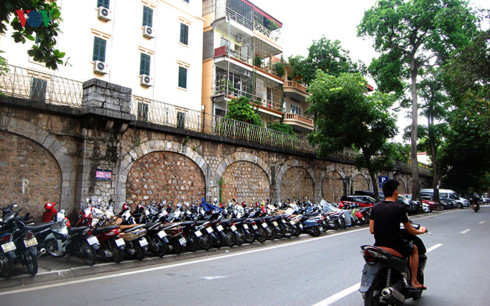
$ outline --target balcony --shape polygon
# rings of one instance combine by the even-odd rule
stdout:
[[[214,57],[216,58],[224,56],[227,56],[229,51],[230,56],[240,61],[249,65],[253,64],[252,63],[252,58],[245,53],[241,52],[237,52],[236,50],[231,50],[226,46],[223,46],[216,48],[214,52]]]
[[[303,85],[297,82],[293,81],[285,80],[283,86],[285,94],[286,93],[295,93],[300,95],[304,97],[309,97],[306,86]]]
[[[314,124],[313,120],[304,116],[296,114],[290,113],[286,113],[284,117],[283,123],[285,124],[297,126],[303,128],[310,130],[314,130]]]

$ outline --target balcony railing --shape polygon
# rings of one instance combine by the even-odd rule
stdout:
[[[287,123],[294,121],[302,123],[311,127],[312,129],[313,127],[313,120],[304,116],[296,114],[290,113],[286,113],[284,117],[284,122]]]
[[[306,86],[303,85],[298,83],[298,82],[286,80],[285,82],[284,80],[284,89],[291,88],[297,89],[298,90],[305,94],[307,94],[307,90]]]
[[[227,6],[226,12],[227,16],[232,20],[233,20],[247,28],[251,30],[253,29],[252,20],[240,14],[232,9],[228,7]]]
[[[0,74],[0,90],[4,95],[12,97],[32,100],[49,104],[63,105],[77,108],[81,108],[82,104],[82,99],[83,93],[82,82],[77,81],[44,73],[36,70],[23,68],[11,65],[7,65],[9,71],[4,74]]]
[[[230,50],[230,56],[248,64],[252,64],[252,57],[246,54],[241,52],[237,52],[236,50]],[[229,49],[225,46],[221,46],[221,47],[216,48],[214,53],[214,57],[227,56],[228,54]]]
[[[220,84],[215,86],[214,91],[214,95],[221,95],[219,94],[226,95],[228,92],[228,98],[238,98],[242,96],[249,98],[252,103],[261,105],[263,107],[279,111],[282,111],[282,104],[279,99],[271,99],[273,100],[266,99],[260,96],[255,95],[249,92],[231,87],[230,85],[226,89],[226,82],[220,82]]]

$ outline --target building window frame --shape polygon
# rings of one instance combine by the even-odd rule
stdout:
[[[184,67],[179,65],[178,80],[178,87],[183,89],[187,89],[187,80],[188,68]]]
[[[189,25],[181,22],[180,27],[180,43],[184,44],[185,45],[189,45]]]
[[[93,55],[92,60],[95,61],[100,61],[105,62],[106,58],[106,50],[107,42],[106,40],[96,36],[94,36],[94,40]]]
[[[153,27],[153,10],[152,8],[147,6],[143,6],[143,17],[142,26],[146,26]]]
[[[110,0],[97,0],[97,7],[103,7],[109,9],[110,5]]]
[[[152,56],[144,53],[141,53],[140,58],[140,75],[150,75],[151,57]]]

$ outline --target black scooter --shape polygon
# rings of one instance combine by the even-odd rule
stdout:
[[[391,249],[367,245],[360,246],[365,263],[362,275],[361,285],[359,290],[362,294],[364,301],[364,305],[403,305],[406,299],[417,299],[421,298],[423,290],[413,288],[409,285],[411,282],[408,261],[400,257],[389,251]],[[401,228],[402,234],[405,239],[411,240],[417,245],[419,253],[419,263],[417,277],[418,282],[424,284],[424,270],[427,258],[426,254],[426,249],[422,241],[418,237],[408,234],[404,228]],[[421,226],[417,224],[411,225],[417,229]]]

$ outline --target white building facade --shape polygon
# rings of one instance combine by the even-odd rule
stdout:
[[[135,99],[150,104],[154,101],[159,101],[185,108],[196,110],[201,110],[202,76],[203,25],[202,10],[202,0],[92,0],[88,1],[60,0],[56,2],[60,8],[62,20],[56,48],[66,53],[64,59],[68,65],[58,65],[58,71],[50,70],[41,63],[34,62],[27,54],[30,44],[15,43],[11,36],[11,30],[0,38],[0,49],[5,52],[2,56],[6,58],[9,64],[27,69],[38,75],[54,75],[83,82],[93,78],[98,78],[119,85],[131,88]]]

